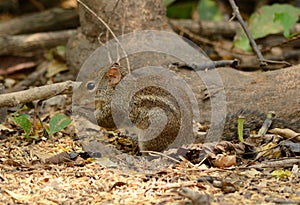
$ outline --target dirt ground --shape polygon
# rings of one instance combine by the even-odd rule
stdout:
[[[299,171],[296,166],[290,176],[276,177],[271,174],[274,168],[242,168],[238,166],[229,169],[209,168],[204,165],[196,166],[186,161],[174,165],[159,171],[146,174],[141,172],[129,171],[121,171],[117,169],[103,167],[97,160],[85,159],[78,157],[74,160],[58,164],[51,164],[43,163],[44,159],[59,153],[72,151],[81,152],[81,148],[75,140],[61,134],[46,141],[42,140],[34,144],[26,142],[22,137],[12,137],[1,140],[0,153],[0,178],[1,182],[0,189],[0,204],[210,204],[256,204],[300,204],[300,186]]]

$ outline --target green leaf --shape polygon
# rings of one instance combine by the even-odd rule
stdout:
[[[222,20],[222,16],[220,11],[215,1],[211,0],[200,0],[197,7],[198,12],[200,20],[207,20],[220,21]]]
[[[65,46],[63,45],[59,45],[54,48],[57,50],[58,54],[59,53],[63,55],[64,55],[64,54],[66,50]]]
[[[290,177],[291,176],[291,172],[289,170],[285,170],[279,169],[278,170],[274,170],[271,174],[273,176],[280,178]]]
[[[245,51],[251,51],[251,48],[249,40],[245,34],[241,32],[244,32],[240,30],[236,33],[238,34],[235,36],[233,44],[234,46],[239,48]]]
[[[25,114],[21,114],[17,116],[13,116],[12,119],[12,120],[20,126],[24,131],[26,136],[28,136],[30,134],[31,128],[31,123],[29,119],[29,116]]]
[[[176,1],[177,0],[164,0],[164,3],[166,7],[167,7]]]
[[[285,36],[289,34],[288,30],[297,22],[300,14],[300,9],[289,4],[274,4],[270,6],[264,6],[260,8],[257,12],[251,15],[248,22],[248,28],[254,39],[261,38],[271,34],[275,34],[283,32]],[[242,49],[247,50],[251,48],[248,40],[244,32],[240,29],[235,37],[234,45]],[[276,13],[277,15],[279,17],[276,17]]]
[[[50,134],[50,129],[46,127],[43,128],[46,130],[46,131],[48,135],[49,137],[51,133]]]
[[[197,2],[192,2],[188,1],[186,2],[182,1],[184,2],[180,2],[170,5],[167,9],[167,15],[169,18],[186,19],[191,18],[193,10],[196,8],[197,4]]]
[[[292,26],[296,23],[298,19],[294,18],[290,15],[287,13],[275,13],[275,17],[273,21],[275,22],[278,21],[280,22],[284,29],[284,35],[287,39],[288,38],[290,37],[290,33],[289,33]]]
[[[49,124],[50,128],[49,131],[49,135],[51,135],[57,132],[62,130],[68,126],[71,122],[72,120],[70,118],[63,114],[57,114],[53,116],[50,120]]]

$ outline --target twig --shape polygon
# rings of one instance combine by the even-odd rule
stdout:
[[[180,163],[180,161],[174,158],[162,153],[154,151],[139,151],[142,153],[146,153],[154,155],[162,156],[174,161],[174,162],[179,163]]]
[[[123,52],[126,57],[127,68],[130,73],[131,70],[129,60],[127,56],[128,56],[127,53],[123,47],[119,40],[111,29],[104,20],[101,19],[96,13],[80,0],[76,0],[93,15],[107,28],[114,38],[114,39],[120,46]]]
[[[292,167],[294,163],[295,164],[296,164],[300,163],[300,159],[299,157],[295,157],[293,158],[288,158],[276,160],[260,162],[260,163],[255,165],[249,166],[247,167],[252,168],[275,168]]]
[[[76,84],[75,82],[71,81],[67,81],[65,82],[52,84],[39,87],[37,87],[22,91],[10,93],[0,95],[0,108],[3,107],[13,107],[18,105],[36,100],[46,99],[55,96],[59,94],[64,94],[71,93],[73,88]]]
[[[45,73],[47,72],[49,62],[43,62],[38,66],[37,70],[33,72],[29,75],[23,80],[21,81],[12,88],[7,90],[9,91],[7,92],[14,92],[22,90],[31,85]]]
[[[249,31],[247,26],[240,14],[239,9],[235,3],[235,1],[233,0],[229,0],[230,3],[233,10],[233,18],[236,17],[240,23],[251,44],[252,47],[257,56],[261,66],[265,66],[267,65],[267,61],[263,56],[259,49],[250,32]]]
[[[174,23],[173,21],[169,21],[170,24],[174,30],[178,30],[184,34],[188,35],[190,38],[194,40],[205,44],[212,45],[214,46],[215,44],[206,38],[196,35],[188,29],[183,26],[179,24]]]
[[[236,59],[233,60],[227,60],[213,61],[205,62],[201,64],[189,63],[181,63],[183,64],[177,63],[178,68],[179,67],[183,67],[186,66],[197,71],[200,70],[209,70],[214,69],[218,67],[223,67],[230,66],[228,67],[236,68],[240,62]]]
[[[4,121],[7,114],[7,108],[5,107],[1,108],[0,109],[0,123],[2,123]],[[5,89],[4,85],[0,83],[0,94],[3,94],[4,93],[4,89]]]
[[[105,42],[108,42],[109,38],[109,29],[107,29],[106,32],[106,38],[104,44],[101,40],[101,37],[103,33],[100,33],[97,38],[99,43],[100,43],[101,46],[105,45]],[[115,10],[117,7],[119,3],[119,0],[118,0],[116,4],[114,6],[111,13],[112,13],[108,19],[106,24],[109,25],[111,20],[111,18],[114,14],[115,16]],[[112,63],[113,63],[112,61],[111,54],[107,46],[109,45],[106,45],[106,46],[108,50],[108,54],[109,62]],[[118,50],[118,46],[117,49],[117,54],[119,54]],[[119,59],[119,56],[116,58]]]
[[[178,192],[178,194],[184,197],[189,198],[192,202],[193,205],[199,204],[203,205],[207,205],[212,204],[210,203],[211,199],[210,195],[206,194],[201,194],[198,192],[196,192],[191,189],[184,187],[182,187]]]

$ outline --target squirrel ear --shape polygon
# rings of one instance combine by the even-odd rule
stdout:
[[[106,78],[108,79],[108,82],[110,86],[115,87],[120,81],[122,76],[120,71],[119,68],[115,67],[111,67],[106,74]]]

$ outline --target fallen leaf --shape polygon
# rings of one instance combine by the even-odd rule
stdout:
[[[236,165],[236,156],[234,155],[229,155],[219,154],[215,157],[217,158],[213,161],[213,164],[214,166],[223,168],[224,167],[229,167],[235,165]]]
[[[52,77],[59,73],[63,71],[67,71],[68,69],[68,68],[65,63],[62,63],[55,60],[52,60],[49,65],[46,76],[48,78]]]
[[[27,196],[20,194],[15,193],[6,189],[3,190],[13,198],[18,201],[23,201],[31,199],[30,198],[30,196]]]
[[[253,168],[249,169],[251,170],[245,170],[247,171],[240,172],[240,174],[250,177],[255,177],[255,176],[260,174],[262,172],[260,172]]]
[[[290,177],[291,176],[291,172],[289,170],[285,170],[279,169],[280,170],[275,170],[270,174],[273,176],[281,178]]]
[[[295,142],[300,142],[300,133],[298,133],[292,130],[287,128],[283,129],[278,128],[274,128],[274,129],[269,130],[270,133],[277,134],[287,139],[290,139]]]

